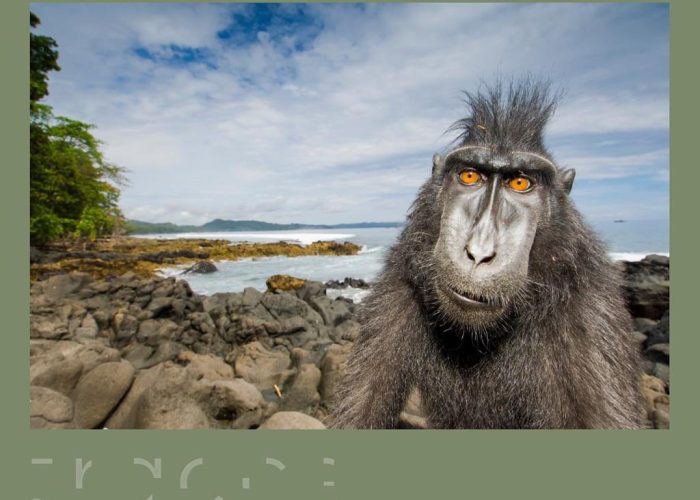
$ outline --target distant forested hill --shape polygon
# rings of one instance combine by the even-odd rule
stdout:
[[[179,225],[171,223],[153,223],[134,220],[128,220],[126,225],[128,234],[144,234],[167,233],[194,232],[250,231],[267,231],[313,229],[341,229],[364,228],[395,227],[399,227],[402,223],[394,222],[367,222],[326,225],[314,225],[293,223],[289,224],[280,224],[249,220],[230,220],[216,219],[199,226],[189,225]]]
[[[138,234],[161,233],[173,233],[198,231],[200,227],[196,226],[178,225],[169,222],[163,223],[152,223],[134,220],[127,220],[126,225],[127,234]]]

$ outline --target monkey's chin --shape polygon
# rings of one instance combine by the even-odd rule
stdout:
[[[438,286],[436,290],[441,310],[454,321],[462,324],[466,326],[471,326],[480,328],[489,326],[494,324],[503,316],[505,309],[504,305],[486,301],[483,298],[472,296],[466,292],[445,286]]]

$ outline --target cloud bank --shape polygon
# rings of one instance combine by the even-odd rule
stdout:
[[[526,4],[518,5],[462,4],[253,4],[34,4],[31,9],[43,20],[39,31],[58,41],[62,71],[51,75],[49,103],[56,112],[95,124],[109,160],[128,169],[129,186],[124,186],[121,205],[128,218],[198,224],[216,218],[257,219],[275,222],[335,223],[359,221],[403,220],[417,189],[429,174],[432,153],[445,149],[454,137],[443,132],[464,113],[460,92],[500,76],[531,74],[548,77],[567,94],[548,130],[548,146],[559,163],[578,169],[573,198],[584,213],[593,218],[668,218],[669,39],[667,5]]]

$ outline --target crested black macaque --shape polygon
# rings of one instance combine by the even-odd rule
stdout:
[[[620,277],[598,238],[582,219],[568,198],[576,172],[558,167],[543,144],[543,130],[558,100],[547,83],[528,80],[507,85],[500,83],[465,96],[470,114],[452,127],[461,131],[457,146],[444,156],[434,155],[432,175],[421,188],[397,242],[390,251],[383,271],[363,307],[361,332],[346,367],[333,410],[332,425],[336,428],[395,428],[410,389],[419,389],[430,428],[640,428],[644,426],[637,350],[631,339],[632,324],[620,288]]]

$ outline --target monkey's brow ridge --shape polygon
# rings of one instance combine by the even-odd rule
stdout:
[[[523,155],[527,155],[532,156],[543,162],[547,164],[556,170],[556,165],[552,161],[545,157],[539,154],[533,152],[523,151],[512,151],[512,154]],[[445,161],[453,154],[455,153],[472,149],[480,149],[491,150],[488,146],[471,145],[467,146],[463,146],[455,149],[449,152],[445,157]]]

